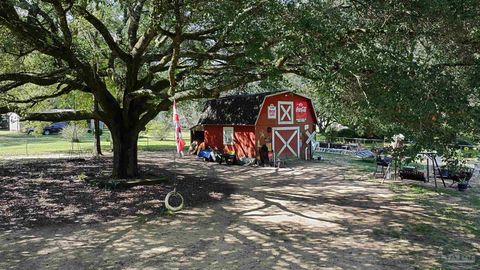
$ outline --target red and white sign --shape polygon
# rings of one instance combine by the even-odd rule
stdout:
[[[295,118],[297,122],[305,122],[307,118],[307,106],[306,102],[300,101],[302,102],[295,102]]]
[[[272,104],[271,103],[268,107],[268,119],[276,119],[276,106],[275,106]]]

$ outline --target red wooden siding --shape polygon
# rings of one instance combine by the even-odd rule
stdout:
[[[258,150],[263,144],[272,143],[273,136],[272,129],[276,127],[299,127],[300,133],[300,158],[305,159],[305,151],[307,147],[307,156],[310,152],[310,146],[305,144],[308,138],[307,131],[311,133],[315,131],[316,121],[315,113],[313,109],[311,101],[307,98],[288,92],[286,93],[282,93],[275,95],[266,97],[257,120],[255,132],[256,138],[256,149]],[[293,124],[278,124],[279,116],[279,102],[292,102],[293,106]],[[307,110],[305,122],[301,122],[296,119],[295,110],[295,105],[300,102],[307,105]],[[274,105],[276,109],[276,115],[275,119],[268,119],[268,108],[270,105]],[[304,127],[308,125],[307,129]]]
[[[205,142],[207,146],[224,150],[225,151],[235,151],[238,158],[247,157],[256,157],[260,147],[264,144],[274,147],[273,136],[274,130],[278,130],[277,135],[283,138],[275,138],[275,145],[277,153],[281,152],[279,156],[282,158],[286,158],[296,157],[300,148],[299,158],[303,159],[310,158],[311,151],[310,146],[306,144],[308,137],[307,133],[311,133],[315,131],[316,127],[316,118],[312,103],[308,98],[289,92],[271,95],[266,97],[260,110],[255,126],[233,125],[204,125],[204,132]],[[223,127],[233,127],[234,137],[234,145],[223,145]],[[275,107],[275,119],[268,119],[268,109],[271,104]],[[285,144],[292,136],[294,129],[299,135],[295,137],[295,141],[290,141],[289,148],[282,149]],[[284,110],[290,112],[289,117],[285,117],[283,122],[279,123],[279,117],[281,117]],[[300,110],[296,113],[296,105],[302,103],[304,110]],[[295,154],[290,148],[296,150]],[[284,106],[283,111],[279,106]],[[247,110],[250,108],[242,108]]]
[[[215,148],[221,149],[226,152],[231,151],[235,151],[238,158],[247,157],[253,158],[256,156],[255,147],[255,128],[252,126],[233,126],[234,131],[234,145],[223,145],[223,125],[205,125],[204,129],[205,131],[205,144],[210,147]],[[228,127],[232,127],[230,124],[227,128]]]
[[[246,157],[255,158],[256,154],[255,145],[255,130],[254,126],[234,126],[234,139],[235,145],[234,143],[236,153],[238,158]]]
[[[276,158],[295,157],[302,157],[299,154],[299,138],[298,129],[295,127],[287,127],[287,129],[273,129],[272,132],[273,139],[272,140],[273,148],[275,148],[274,154]]]

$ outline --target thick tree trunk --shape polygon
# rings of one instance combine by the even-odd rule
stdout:
[[[95,146],[95,154],[98,155],[102,155],[101,145],[100,130],[99,120],[94,119],[94,128]]]
[[[116,131],[112,130],[113,148],[113,172],[112,174],[114,178],[133,178],[138,176],[137,150],[138,133],[130,130],[121,129]]]

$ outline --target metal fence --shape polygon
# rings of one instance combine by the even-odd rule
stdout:
[[[79,142],[71,142],[59,135],[29,135],[22,133],[4,132],[0,132],[0,158],[5,158],[17,156],[23,156],[27,157],[32,156],[46,155],[55,156],[90,156],[94,154],[95,146],[93,136],[89,134],[88,136],[81,138]],[[175,149],[175,142],[172,136],[163,137],[141,136],[138,141],[138,149],[141,151],[158,151]],[[108,134],[101,135],[101,144],[102,152],[108,153],[111,152],[112,146],[111,140]],[[184,139],[188,142],[188,138]]]

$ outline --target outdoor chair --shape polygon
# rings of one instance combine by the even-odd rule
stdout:
[[[376,161],[376,166],[375,171],[373,175],[375,178],[379,172],[384,179],[386,176],[386,174],[390,168],[391,162],[392,162],[392,158],[385,156],[377,156]]]

